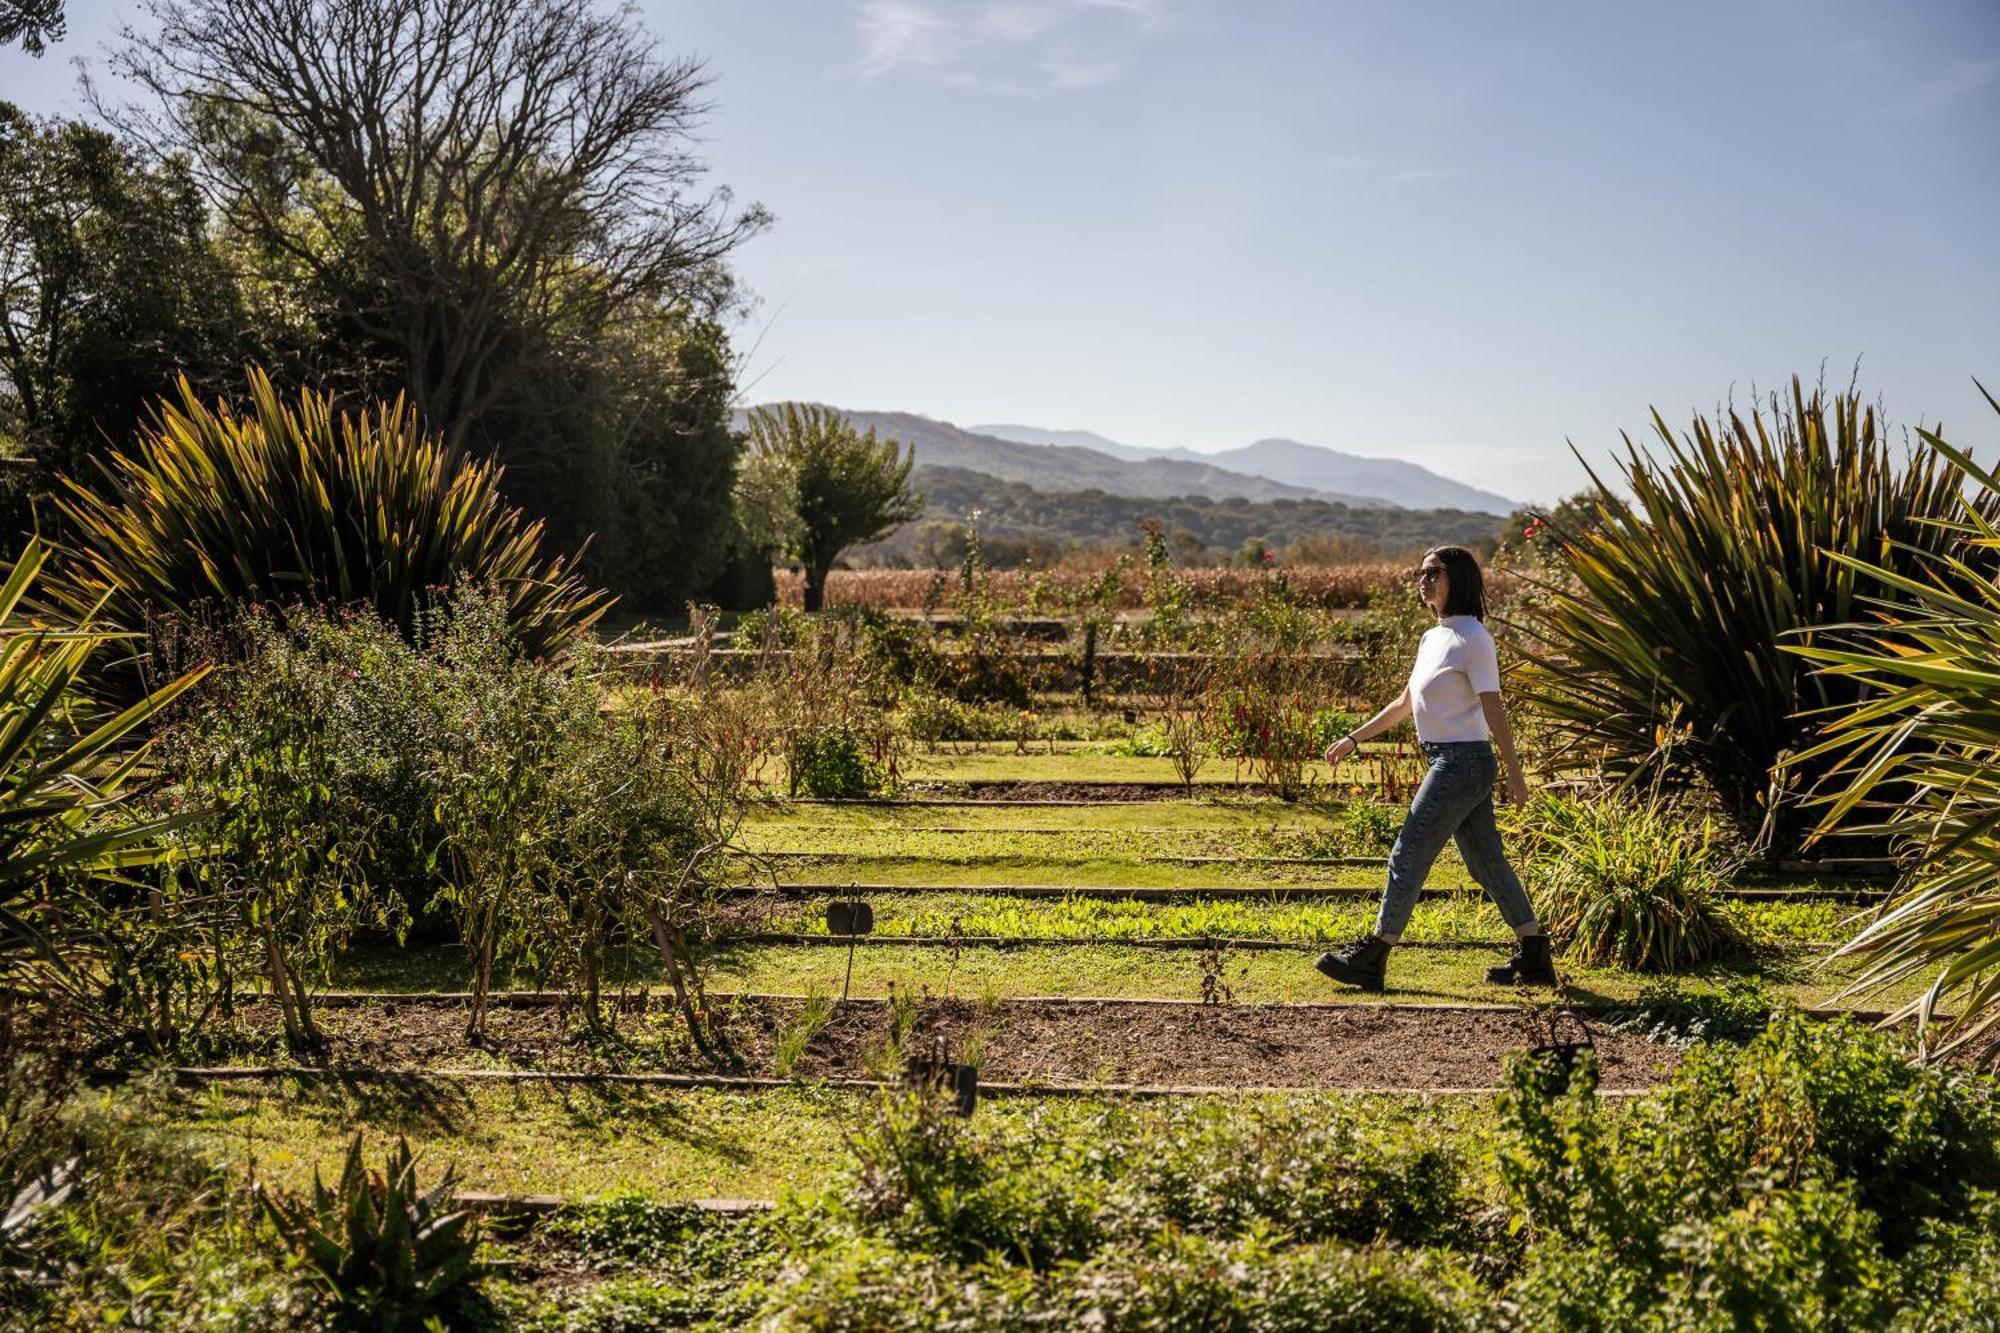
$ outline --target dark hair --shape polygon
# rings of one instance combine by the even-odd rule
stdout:
[[[1433,547],[1424,554],[1426,561],[1434,556],[1444,568],[1448,582],[1448,593],[1442,615],[1470,615],[1483,621],[1486,611],[1483,576],[1476,558],[1467,548],[1454,545]]]

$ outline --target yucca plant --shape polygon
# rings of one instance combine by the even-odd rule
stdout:
[[[1865,830],[1899,838],[1918,858],[1894,899],[1838,953],[1867,960],[1849,993],[1859,993],[1928,975],[1932,985],[1891,1017],[1918,1019],[1940,1053],[1960,1048],[2000,1028],[2000,527],[1994,517],[2000,478],[1928,430],[1919,435],[1971,489],[1958,519],[1944,527],[1961,545],[1949,555],[1924,552],[1913,575],[1843,557],[1891,594],[1866,600],[1878,623],[1849,629],[1846,643],[1800,645],[1792,651],[1826,675],[1864,689],[1867,701],[1831,719],[1820,744],[1798,757],[1804,762],[1830,765],[1833,784],[1820,829],[1827,831],[1859,816]],[[2000,1046],[1989,1046],[1987,1059],[2000,1061]],[[1882,799],[1887,784],[1897,784],[1893,800]]]
[[[1829,398],[1793,381],[1789,398],[1712,422],[1699,419],[1679,438],[1656,411],[1657,458],[1628,438],[1620,468],[1629,500],[1597,477],[1578,521],[1551,520],[1542,539],[1556,543],[1564,576],[1542,584],[1517,628],[1526,659],[1517,687],[1553,720],[1563,764],[1597,767],[1621,781],[1658,769],[1671,749],[1676,779],[1700,779],[1735,823],[1774,853],[1798,847],[1811,821],[1772,784],[1780,757],[1810,745],[1814,715],[1857,703],[1867,688],[1855,678],[1817,674],[1787,646],[1813,642],[1813,627],[1852,620],[1868,598],[1889,586],[1876,571],[1905,575],[1954,541],[1936,522],[1958,514],[1960,476],[1929,451],[1897,458],[1878,413],[1852,391]],[[1821,775],[1809,761],[1790,767],[1790,781],[1809,790]]]
[[[261,370],[248,372],[249,410],[202,403],[184,377],[139,439],[136,455],[117,457],[94,482],[69,479],[58,502],[75,535],[57,594],[71,611],[98,605],[129,629],[206,604],[331,605],[363,603],[409,634],[428,598],[465,580],[498,588],[508,599],[510,624],[530,655],[547,655],[586,630],[608,607],[609,595],[589,589],[576,572],[576,559],[542,554],[542,527],[503,500],[499,467],[469,458],[422,432],[416,412],[401,400],[356,411],[336,410],[330,397],[307,390],[288,406]]]
[[[418,1186],[413,1155],[401,1137],[378,1172],[364,1167],[360,1132],[351,1141],[337,1186],[328,1190],[316,1170],[310,1200],[286,1201],[259,1186],[256,1194],[266,1216],[330,1298],[339,1327],[360,1330],[420,1330],[438,1322],[449,1326],[469,1312],[479,1271],[476,1259],[478,1232],[470,1212],[450,1205],[456,1177],[450,1167],[428,1192]]]
[[[140,728],[203,674],[195,671],[116,712],[100,705],[91,693],[91,670],[102,648],[125,637],[100,627],[89,610],[70,625],[47,625],[27,619],[22,608],[50,555],[43,543],[31,541],[0,586],[0,978],[11,991],[24,986],[23,969],[42,968],[44,979],[74,977],[72,943],[53,933],[51,923],[72,918],[61,898],[84,883],[153,863],[168,853],[163,837],[185,819],[146,817],[125,807],[124,798],[143,761],[144,747],[134,743]]]
[[[1655,795],[1641,802],[1610,796],[1594,799],[1543,794],[1526,807],[1520,821],[1524,869],[1538,914],[1556,945],[1583,962],[1649,972],[1680,972],[1725,958],[1744,943],[1726,908],[1722,892],[1738,861],[1729,838],[1713,819],[1681,817]]]

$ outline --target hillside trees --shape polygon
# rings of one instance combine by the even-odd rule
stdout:
[[[909,485],[915,452],[905,453],[895,439],[877,440],[874,429],[860,433],[837,412],[818,405],[789,403],[755,410],[749,420],[751,455],[744,468],[744,491],[764,498],[766,506],[783,512],[788,495],[791,515],[784,532],[790,553],[805,566],[804,610],[821,610],[826,578],[842,549],[878,538],[922,513],[923,500]]]
[[[560,539],[622,528],[703,548],[692,563],[672,550],[625,552],[615,539],[596,545],[597,571],[644,605],[684,595],[687,570],[714,566],[730,531],[725,506],[734,452],[723,447],[729,358],[717,354],[716,318],[737,299],[724,260],[767,221],[761,209],[735,207],[726,189],[702,190],[691,138],[707,112],[705,71],[694,59],[666,59],[626,15],[546,0],[154,0],[147,31],[129,30],[118,68],[151,94],[150,105],[118,112],[118,121],[163,154],[184,156],[227,230],[262,273],[306,304],[337,352],[319,359],[373,397],[404,390],[445,441],[507,462],[519,500],[540,510]],[[702,502],[629,522],[632,502],[693,495]]]

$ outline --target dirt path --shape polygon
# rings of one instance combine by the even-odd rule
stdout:
[[[921,1003],[908,1040],[926,1051],[940,1035],[958,1059],[975,1053],[983,1081],[1072,1085],[1096,1083],[1234,1087],[1447,1089],[1492,1086],[1500,1082],[1505,1055],[1543,1041],[1524,1014],[1503,1010],[1351,1004],[1334,1007],[1008,1001],[997,1004],[935,1000]],[[503,1067],[570,1071],[780,1074],[777,1053],[786,1034],[799,1032],[804,1006],[796,1000],[762,999],[726,1006],[716,1018],[728,1054],[713,1060],[699,1055],[674,1023],[658,1013],[621,1015],[616,1039],[586,1041],[555,1007],[495,1009],[489,1019],[490,1046],[476,1050],[463,1039],[463,1009],[452,1003],[383,1001],[323,1010],[318,1018],[330,1041],[329,1064],[397,1068]],[[806,1044],[788,1072],[798,1078],[866,1077],[879,1071],[891,1031],[892,1009],[880,1000],[840,1004]],[[1678,1055],[1672,1047],[1594,1026],[1603,1088],[1651,1087],[1670,1071]],[[269,1006],[252,1006],[245,1015],[263,1039],[244,1043],[245,1058],[273,1056],[276,1016]]]

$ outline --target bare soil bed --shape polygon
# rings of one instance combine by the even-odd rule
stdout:
[[[1338,1006],[1161,1004],[1157,1003],[929,1000],[920,1005],[907,1048],[928,1051],[940,1035],[957,1059],[976,1054],[982,1081],[1063,1085],[1114,1084],[1303,1089],[1447,1089],[1497,1085],[1506,1054],[1546,1040],[1525,1012],[1348,1004]],[[462,1007],[449,1001],[372,1001],[320,1011],[328,1065],[395,1069],[493,1067],[579,1072],[776,1074],[779,1039],[801,1021],[801,1001],[752,998],[721,1006],[717,1016],[719,1050],[706,1057],[688,1042],[677,1021],[658,1011],[621,1014],[614,1038],[587,1038],[554,1006],[496,1008],[489,1016],[489,1043],[481,1049],[467,1045]],[[869,1077],[881,1074],[892,1025],[892,1007],[877,999],[839,1003],[789,1071],[804,1079]],[[1603,1088],[1649,1087],[1669,1073],[1678,1055],[1671,1046],[1593,1026]],[[244,1046],[246,1056],[281,1058],[271,1038],[277,1015],[269,1005],[252,1005],[244,1012],[255,1038]]]

